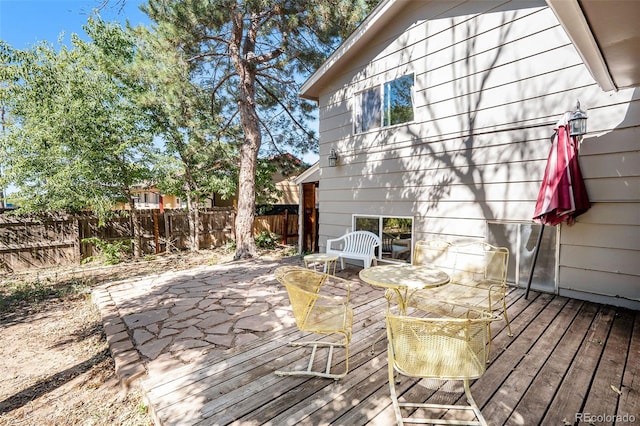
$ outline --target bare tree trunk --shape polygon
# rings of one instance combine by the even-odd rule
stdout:
[[[192,198],[188,192],[187,195],[188,217],[190,239],[189,246],[191,251],[199,251],[200,232],[199,231],[199,200]]]
[[[236,259],[253,257],[257,252],[253,232],[253,228],[255,216],[255,177],[257,154],[260,143],[260,136],[259,131],[251,139],[249,135],[245,134],[245,141],[241,150],[241,161],[239,175],[238,202],[238,210],[235,227],[236,239],[236,251],[234,257]]]
[[[132,198],[130,201],[131,209],[131,215],[133,227],[133,253],[135,258],[140,258],[142,253],[141,248],[141,238],[142,234],[141,229],[140,219],[137,208],[135,207],[135,203]]]
[[[2,134],[4,137],[5,131],[5,109],[3,105],[1,108],[0,106],[0,120],[2,128]],[[3,187],[0,187],[0,208],[5,208],[6,206],[5,198],[4,189]],[[0,167],[0,177],[2,177],[2,170]]]
[[[239,113],[244,134],[244,141],[240,150],[240,163],[238,193],[238,210],[235,227],[236,239],[236,251],[233,259],[249,258],[255,256],[257,252],[253,231],[255,215],[255,179],[257,158],[261,143],[261,136],[255,98],[256,76],[256,65],[248,57],[254,52],[257,33],[253,27],[249,32],[246,40],[242,39],[243,26],[242,13],[235,13],[233,20],[233,40],[229,47],[230,56],[240,79],[239,83],[238,104]]]

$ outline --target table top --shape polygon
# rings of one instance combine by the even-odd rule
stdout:
[[[312,261],[324,261],[337,260],[338,256],[334,254],[320,253],[312,253],[314,254],[309,254],[304,256],[304,260]]]
[[[439,269],[430,266],[422,265],[398,264],[394,265],[389,265],[375,266],[361,270],[359,274],[360,279],[372,285],[387,288],[396,288],[421,289],[439,286],[448,283],[450,279],[449,275],[445,272]]]

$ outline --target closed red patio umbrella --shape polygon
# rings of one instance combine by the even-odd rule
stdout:
[[[533,220],[544,225],[556,225],[564,221],[570,225],[574,223],[576,217],[585,212],[591,207],[578,160],[578,138],[570,136],[567,113],[558,123],[549,154],[543,179],[536,203]]]
[[[538,238],[525,294],[527,300],[542,238],[545,224],[554,226],[565,221],[569,226],[575,222],[575,218],[589,209],[590,205],[586,188],[582,175],[578,159],[578,138],[570,135],[568,122],[572,113],[568,111],[557,124],[544,175],[537,199],[533,220],[542,224]]]

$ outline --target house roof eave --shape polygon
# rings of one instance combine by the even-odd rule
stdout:
[[[305,183],[306,180],[316,172],[319,170],[319,161],[312,165],[292,180],[298,185]]]
[[[388,23],[392,18],[402,8],[402,1],[398,0],[383,0],[376,7],[355,30],[304,83],[300,90],[300,97],[317,102],[324,83],[333,76],[338,73],[341,68],[340,66],[348,61],[348,59],[358,52],[356,48],[364,43],[375,34],[377,29]]]
[[[637,17],[640,13],[640,1],[611,0],[604,2],[597,0],[545,0],[554,13],[575,47],[589,71],[602,90],[609,91],[640,86],[640,67],[636,64],[640,63],[640,28],[637,24]]]
[[[587,21],[577,1],[555,0],[545,0],[558,19],[577,50],[587,68],[596,81],[604,91],[617,90],[603,56],[599,48]]]

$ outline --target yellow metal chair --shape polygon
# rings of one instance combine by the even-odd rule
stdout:
[[[456,303],[473,308],[482,309],[486,312],[501,314],[507,324],[508,335],[512,337],[512,333],[508,316],[506,303],[509,250],[504,247],[497,247],[484,242],[475,242],[452,247],[455,251],[455,266],[451,279],[451,283],[461,287],[457,289],[455,298]],[[489,330],[489,338],[491,342],[491,335]]]
[[[451,246],[451,243],[443,239],[434,238],[433,239],[417,241],[414,247],[413,265],[427,265],[434,266],[448,273],[452,272],[454,264],[454,260],[449,250]]]
[[[509,252],[507,248],[494,246],[483,242],[474,242],[463,244],[452,244],[448,250],[453,259],[453,269],[449,272],[451,279],[447,285],[433,289],[417,291],[408,302],[408,306],[415,307],[425,311],[453,317],[459,317],[460,308],[481,310],[489,314],[500,314],[506,322],[509,336],[513,336],[507,312],[506,300],[507,286],[506,282]],[[492,338],[490,328],[488,332],[489,344]]]
[[[319,340],[296,342],[291,342],[290,346],[310,346],[312,350],[306,370],[284,371],[276,371],[276,375],[315,376],[338,380],[346,375],[348,371],[349,345],[351,337],[353,318],[353,312],[349,304],[350,290],[350,283],[346,280],[311,270],[288,270],[281,275],[281,282],[286,287],[298,330],[306,332],[330,336],[327,340]],[[334,348],[345,348],[345,367],[343,373],[331,373]],[[327,360],[323,371],[314,370],[317,348],[328,348]],[[344,295],[339,296],[319,293],[329,285],[333,289],[340,287]]]
[[[484,374],[486,367],[489,322],[496,318],[483,313],[474,312],[463,318],[424,318],[387,314],[388,356],[388,368],[390,392],[398,426],[405,423],[437,424],[480,425],[487,424],[470,391],[470,380],[478,378]],[[412,378],[462,381],[468,405],[447,405],[418,402],[400,401],[395,385],[395,372]],[[447,410],[449,416],[460,410],[474,413],[474,421],[465,416],[465,420],[455,419],[444,419],[440,415],[443,410]],[[440,416],[438,418],[426,418],[421,415]]]
[[[284,275],[290,272],[296,273],[291,275],[289,279],[291,281],[299,282],[303,289],[310,291],[317,292],[328,276],[324,274],[317,274],[311,275],[306,272],[310,271],[306,268],[301,266],[292,266],[282,266],[276,269],[274,273],[274,276],[279,283],[284,285]]]

